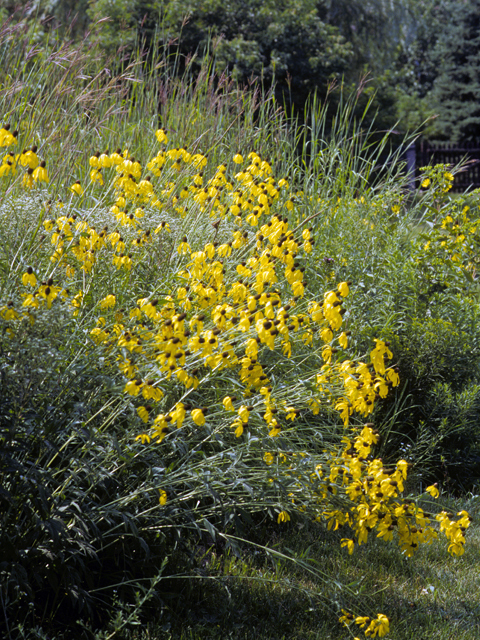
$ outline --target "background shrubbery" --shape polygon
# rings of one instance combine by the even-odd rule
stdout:
[[[1,19],[27,20],[31,43],[49,47],[71,38],[79,44],[87,31],[91,33],[90,43],[94,41],[110,54],[109,68],[118,70],[125,61],[134,59],[140,49],[145,56],[156,57],[159,47],[167,46],[171,53],[194,58],[196,73],[214,54],[217,74],[227,73],[247,87],[254,78],[260,78],[265,89],[273,87],[279,103],[300,117],[311,92],[315,90],[323,100],[330,93],[329,127],[333,120],[340,95],[329,88],[332,82],[354,90],[367,77],[366,87],[356,106],[358,116],[363,113],[368,98],[374,98],[374,108],[367,117],[371,123],[375,113],[376,130],[392,129],[401,134],[422,127],[426,138],[460,143],[480,138],[475,79],[478,75],[479,46],[476,38],[479,0],[393,0],[305,0],[270,2],[209,0],[200,4],[182,0],[115,0],[37,0],[28,4],[10,0],[4,0],[0,12]],[[183,62],[172,57],[166,62],[174,73],[185,70]]]

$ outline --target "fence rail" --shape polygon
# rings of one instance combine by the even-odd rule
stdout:
[[[420,141],[414,148],[411,147],[407,152],[407,163],[410,171],[414,170],[415,179],[420,177],[420,168],[428,165],[445,164],[453,166],[466,159],[467,163],[464,169],[455,175],[452,191],[461,192],[468,188],[480,188],[480,141],[465,143],[454,145],[447,143],[430,144],[424,141]]]

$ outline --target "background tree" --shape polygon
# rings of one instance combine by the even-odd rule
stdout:
[[[405,130],[419,127],[427,118],[431,118],[430,122],[424,129],[426,137],[432,140],[447,140],[453,142],[467,141],[480,137],[480,0],[424,0],[418,3],[412,25],[412,37],[404,43],[394,66],[397,79],[397,112]]]
[[[27,5],[16,0],[5,0],[1,16],[6,19],[16,6],[42,19],[34,23],[34,40],[46,40],[53,36],[80,39],[88,28],[94,31],[92,38],[111,59],[109,66],[122,65],[140,46],[154,55],[163,47],[171,64],[170,73],[181,73],[183,62],[194,56],[189,68],[198,70],[205,56],[211,59],[218,73],[225,71],[242,84],[247,85],[256,77],[268,89],[274,82],[279,102],[301,114],[308,98],[315,90],[324,101],[332,81],[354,90],[367,78],[357,107],[360,114],[368,100],[375,96],[372,113],[377,112],[375,127],[382,130],[395,128],[401,133],[417,128],[434,115],[439,116],[423,128],[428,138],[457,139],[475,137],[478,125],[477,88],[479,0],[278,0],[244,0],[206,0],[201,3],[188,0],[36,0]],[[329,97],[334,111],[338,97],[335,93]]]
[[[434,127],[432,118],[436,115],[432,105],[431,93],[437,73],[436,65],[432,58],[432,54],[445,21],[444,1],[430,0],[418,0],[412,7],[410,24],[405,37],[399,48],[391,69],[396,88],[396,110],[400,128],[404,131],[422,129],[427,136],[431,135]]]
[[[112,20],[104,25],[98,35],[104,47],[112,49],[121,45],[131,46],[137,36],[146,39],[147,48],[155,40],[176,45],[172,48],[185,56],[195,53],[200,61],[214,50],[216,67],[220,71],[228,71],[239,83],[246,84],[257,76],[267,88],[275,80],[279,99],[302,108],[309,94],[316,89],[325,93],[330,82],[341,79],[347,72],[353,60],[353,49],[336,27],[328,24],[320,19],[314,0],[267,0],[261,3],[256,0],[208,0],[200,4],[186,0],[171,2],[159,0],[152,2],[120,0],[113,8],[107,0],[89,0],[89,15],[94,22],[108,15]],[[159,27],[155,35],[155,23]]]
[[[58,32],[58,37],[80,39],[84,34],[90,22],[87,12],[88,0],[33,0],[29,2],[21,2],[17,0],[2,0],[0,10],[0,21],[11,20],[30,19],[36,40],[41,40],[51,36],[52,30]]]
[[[412,24],[415,14],[415,8],[418,3],[411,0],[320,0],[317,5],[319,15],[326,23],[337,27],[345,39],[352,45],[355,55],[353,63],[353,71],[364,73],[366,69],[376,75],[384,73],[386,69],[390,68],[397,58],[399,49],[411,36]]]
[[[433,109],[438,113],[434,134],[436,138],[453,141],[466,141],[480,137],[480,0],[455,1],[445,2],[444,11],[445,19],[443,28],[431,53],[431,59],[437,72],[431,93]]]
[[[324,98],[330,81],[336,80],[356,89],[363,78],[369,77],[358,109],[362,111],[367,101],[375,94],[374,110],[378,112],[377,126],[386,129],[393,127],[398,119],[397,100],[409,92],[398,92],[399,70],[395,65],[400,52],[404,52],[415,38],[417,22],[422,13],[418,5],[433,1],[393,0],[283,0],[277,3],[271,1],[208,0],[201,3],[184,0],[174,2],[167,0],[118,0],[113,7],[108,0],[89,0],[89,14],[94,22],[109,15],[112,21],[101,25],[98,36],[103,49],[113,52],[121,46],[132,47],[138,36],[150,42],[161,37],[164,42],[176,43],[175,49],[186,55],[196,53],[200,60],[211,53],[215,42],[215,64],[218,71],[227,70],[239,81],[245,83],[258,76],[267,87],[275,78],[278,98],[301,112],[308,96],[315,90]],[[412,112],[409,104],[406,113]]]

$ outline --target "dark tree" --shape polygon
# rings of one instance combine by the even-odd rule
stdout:
[[[433,64],[437,71],[431,94],[433,108],[438,115],[435,125],[435,138],[458,142],[480,138],[480,0],[457,0],[445,3],[445,14],[446,18],[431,57]]]
[[[142,0],[120,0],[113,5],[107,0],[90,0],[89,13],[93,21],[109,15],[111,23],[106,23],[99,35],[103,46],[111,48],[123,44],[132,47],[136,36],[144,38],[147,49],[154,42],[173,43],[172,49],[186,56],[196,53],[199,61],[213,52],[217,71],[228,71],[239,83],[248,84],[254,78],[260,79],[267,88],[274,80],[280,98],[301,108],[312,91],[316,89],[325,94],[331,80],[340,80],[348,71],[351,66],[353,54],[352,48],[336,27],[321,21],[315,0],[206,0],[200,3],[187,0],[146,2]],[[151,26],[157,24],[157,33]]]

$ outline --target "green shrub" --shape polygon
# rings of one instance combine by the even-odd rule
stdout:
[[[0,403],[0,561],[2,612],[0,627],[4,636],[15,637],[22,631],[38,627],[82,635],[82,625],[97,628],[115,615],[115,602],[135,606],[138,589],[148,590],[150,585],[161,573],[168,558],[167,541],[173,536],[158,526],[158,519],[152,512],[152,482],[162,466],[156,455],[136,445],[128,426],[129,416],[126,407],[107,401],[107,393],[113,382],[110,372],[98,362],[98,354],[78,353],[78,340],[71,340],[76,328],[70,319],[56,309],[38,316],[34,328],[27,322],[14,341],[3,342]]]

